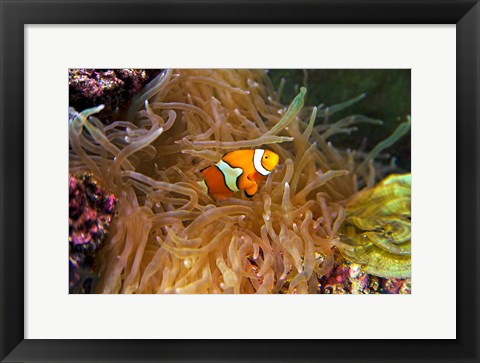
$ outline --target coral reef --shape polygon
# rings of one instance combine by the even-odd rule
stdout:
[[[99,116],[105,124],[109,124],[113,119],[122,113],[122,109],[127,105],[128,100],[141,91],[145,84],[159,73],[159,70],[129,69],[117,69],[113,70],[101,69],[69,69],[69,102],[70,106],[80,110],[102,104],[107,105]]]
[[[98,184],[90,174],[79,176],[70,176],[69,187],[69,245],[70,279],[69,288],[71,293],[82,292],[89,292],[89,288],[85,284],[86,280],[89,285],[96,274],[94,261],[96,254],[103,244],[106,238],[109,226],[114,213],[115,203],[115,197],[111,194],[106,193]]]
[[[362,265],[354,263],[346,262],[339,253],[335,260],[335,267],[325,276],[320,279],[319,284],[319,293],[328,294],[411,294],[411,279],[406,279],[384,278],[369,274],[362,270]]]
[[[392,135],[368,152],[336,148],[329,141],[334,135],[353,132],[359,124],[381,125],[378,120],[356,115],[333,121],[335,113],[351,105],[353,101],[329,107],[327,112],[321,107],[304,107],[306,88],[301,89],[288,108],[279,103],[280,92],[274,89],[266,73],[261,70],[164,70],[133,100],[125,119],[115,121],[107,126],[96,117],[104,106],[93,107],[80,112],[69,110],[70,172],[90,172],[117,198],[117,211],[106,243],[97,256],[100,278],[94,292],[102,293],[327,293],[334,280],[341,284],[349,283],[350,293],[379,290],[404,291],[397,280],[388,282],[367,276],[370,261],[358,261],[357,265],[335,261],[357,245],[341,239],[346,235],[344,223],[353,225],[360,206],[353,202],[356,196],[371,190],[392,171],[392,164],[376,161],[384,150],[406,133],[410,126],[409,121],[400,124]],[[200,170],[217,162],[226,152],[250,148],[270,149],[280,157],[280,162],[252,198],[242,196],[217,201],[200,188],[197,182],[202,180]],[[403,241],[380,241],[387,250]],[[395,218],[375,207],[376,215]],[[363,232],[371,232],[374,239],[378,230],[367,227]],[[359,253],[348,255],[353,261]],[[362,203],[372,205],[368,198]],[[381,265],[372,263],[378,271]]]
[[[411,190],[411,174],[398,175],[393,174],[379,183],[372,189],[366,189],[356,194],[346,205],[346,218],[340,230],[340,239],[343,243],[338,246],[344,257],[351,261],[363,265],[363,271],[382,277],[409,278],[411,274],[411,204],[410,200]]]

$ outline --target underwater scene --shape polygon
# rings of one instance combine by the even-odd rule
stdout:
[[[77,294],[411,294],[411,206],[410,139],[411,71],[402,69],[69,69],[69,293]]]

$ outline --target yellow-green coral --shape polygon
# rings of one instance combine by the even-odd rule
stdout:
[[[410,207],[411,189],[411,174],[395,175],[389,176],[372,189],[366,189],[356,194],[347,204],[345,221],[341,228],[339,249],[345,258],[353,262],[361,264],[364,271],[374,275],[389,278],[408,278],[411,274],[411,224],[410,217],[411,211]]]

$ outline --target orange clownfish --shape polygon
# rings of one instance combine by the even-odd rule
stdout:
[[[259,183],[267,177],[277,165],[279,161],[279,156],[275,153],[269,150],[259,149],[251,149],[247,150],[239,150],[230,152],[224,155],[218,163],[201,170],[201,173],[206,177],[204,181],[198,182],[204,191],[212,195],[218,200],[226,199],[232,197],[236,191],[244,190],[246,197],[253,197],[257,191]]]

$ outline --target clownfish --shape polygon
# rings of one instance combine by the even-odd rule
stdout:
[[[259,183],[267,177],[277,165],[279,161],[279,156],[275,153],[269,150],[259,149],[251,149],[247,150],[239,150],[230,152],[224,155],[219,162],[199,171],[204,175],[205,180],[198,182],[204,191],[214,196],[217,200],[221,200],[229,198],[233,196],[235,192],[243,190],[247,197],[253,197],[257,191]]]

